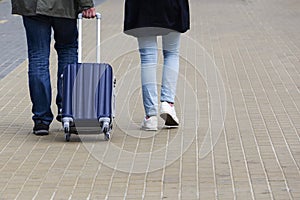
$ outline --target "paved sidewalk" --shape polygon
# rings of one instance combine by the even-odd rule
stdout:
[[[103,14],[101,60],[112,64],[117,80],[117,112],[111,141],[107,142],[103,140],[103,135],[76,136],[72,135],[70,142],[65,142],[61,124],[55,121],[51,124],[50,136],[38,137],[32,134],[31,105],[28,92],[27,77],[27,60],[18,64],[4,76],[0,80],[0,199],[171,199],[244,199],[300,199],[300,33],[300,2],[296,0],[214,0],[190,0],[191,8],[191,30],[182,36],[181,65],[177,92],[176,109],[181,122],[180,129],[163,129],[161,120],[157,132],[145,132],[138,129],[143,115],[139,70],[139,58],[135,39],[122,33],[123,11],[123,0],[109,0],[98,5],[97,10]],[[95,20],[84,20],[84,62],[92,62],[95,54],[93,33],[95,26]],[[52,48],[51,61],[51,70],[54,98],[56,93],[56,55]],[[6,51],[1,45],[1,53]],[[160,66],[163,60],[160,53]],[[56,112],[55,104],[52,112]]]

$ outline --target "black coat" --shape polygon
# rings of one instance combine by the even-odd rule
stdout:
[[[183,33],[187,31],[190,27],[189,5],[188,0],[125,0],[125,6],[124,29],[124,33],[135,36],[152,35],[162,35],[167,33],[171,31],[175,31]]]

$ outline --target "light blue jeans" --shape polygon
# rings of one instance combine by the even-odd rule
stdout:
[[[158,111],[158,99],[157,84],[156,73],[158,58],[157,36],[147,36],[145,37],[139,37],[138,40],[139,49],[141,61],[141,76],[142,88],[143,102],[146,116],[153,116],[157,115]],[[164,59],[162,76],[161,87],[161,95],[160,102],[166,101],[167,102],[174,103],[175,98],[179,67],[179,59],[180,37],[180,32],[172,32],[162,36],[162,40],[163,54]]]

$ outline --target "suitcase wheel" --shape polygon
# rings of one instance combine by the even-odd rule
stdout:
[[[104,138],[107,142],[110,138],[110,132],[112,129],[112,125],[110,124],[110,120],[108,117],[107,119],[103,119],[103,121],[101,123],[102,130],[101,130],[104,134]]]
[[[65,139],[68,143],[70,140],[70,138],[71,134],[67,133],[65,135]]]
[[[69,142],[70,140],[71,135],[69,131],[69,128],[67,127],[64,128],[65,136],[65,141]]]
[[[104,134],[104,138],[107,142],[110,138],[110,132],[105,132]]]

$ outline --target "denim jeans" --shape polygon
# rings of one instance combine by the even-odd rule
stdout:
[[[52,30],[53,28],[55,42],[54,47],[57,53],[58,59],[57,82],[57,90],[56,103],[59,110],[62,106],[62,81],[60,77],[63,72],[63,69],[66,64],[77,62],[77,53],[78,45],[77,40],[78,36],[76,19],[59,18],[40,15],[36,16],[23,16],[23,22],[25,29],[27,39],[28,53],[28,60],[29,64],[28,68],[29,84],[30,97],[32,102],[32,110],[33,116],[32,118],[35,123],[41,122],[49,125],[53,119],[53,114],[51,110],[51,105],[52,95],[49,70],[49,65],[50,47]]]
[[[158,57],[157,36],[147,36],[145,37],[139,37],[138,39],[139,49],[141,61],[141,77],[142,87],[143,101],[145,112],[147,116],[152,116],[157,115],[158,97],[157,87],[156,72]],[[179,59],[180,37],[180,33],[176,32],[172,32],[162,36],[162,40],[163,54],[164,59],[162,76],[161,87],[161,95],[160,100],[161,102],[165,101],[167,102],[174,103],[175,99],[179,68]]]

